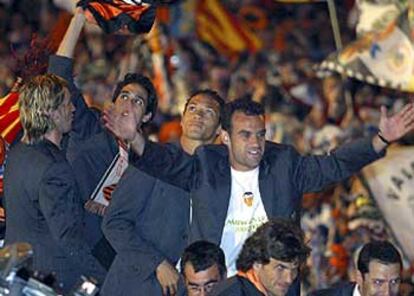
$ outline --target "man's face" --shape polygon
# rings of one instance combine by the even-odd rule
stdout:
[[[254,263],[253,267],[256,274],[259,280],[265,289],[269,296],[285,296],[289,288],[292,283],[296,278],[298,274],[299,266],[298,262],[287,262],[281,261],[271,258],[269,263],[267,264]]]
[[[59,107],[55,110],[51,112],[51,115],[55,124],[57,130],[62,134],[68,133],[71,129],[74,115],[73,114],[75,110],[75,108],[71,101],[70,94],[67,88],[64,88],[64,97],[63,101]]]
[[[265,144],[265,135],[266,131],[265,128],[264,115],[256,116],[249,116],[239,111],[233,113],[231,121],[231,131],[227,132],[223,130],[221,137],[224,144],[228,147],[231,165],[235,170],[244,171],[252,170],[258,166],[263,156]]]
[[[224,279],[220,275],[219,269],[216,263],[205,270],[200,271],[196,272],[195,271],[191,263],[186,263],[183,274],[184,274],[186,288],[189,296],[201,295],[203,296],[210,295],[215,285]]]
[[[192,98],[189,102],[183,115],[181,123],[183,132],[183,137],[185,137],[192,140],[201,141],[205,143],[209,143],[213,142],[217,135],[219,127],[220,110],[220,106],[218,102],[207,95],[199,94]]]
[[[394,296],[398,295],[401,280],[400,271],[401,267],[399,263],[389,264],[384,264],[379,261],[374,260],[369,263],[369,272],[363,275],[359,273],[357,278],[358,284],[360,287],[362,296]]]
[[[136,83],[130,83],[132,84],[125,85],[122,89],[115,101],[115,107],[117,111],[121,113],[126,112],[132,111],[135,117],[136,122],[138,122],[140,126],[142,122],[147,122],[151,117],[151,113],[145,114],[148,102],[148,94],[144,87]]]

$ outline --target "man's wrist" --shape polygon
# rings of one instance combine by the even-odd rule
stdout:
[[[378,138],[384,143],[387,145],[389,145],[392,143],[384,137],[380,129],[377,134]]]

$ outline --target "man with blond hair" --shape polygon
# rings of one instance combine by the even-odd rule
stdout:
[[[91,276],[102,282],[106,272],[91,253],[83,232],[83,212],[73,172],[66,159],[65,154],[61,147],[61,142],[63,135],[69,132],[71,128],[75,109],[71,101],[66,82],[53,74],[35,76],[23,86],[19,99],[20,115],[24,133],[22,140],[10,150],[5,170],[4,191],[5,195],[6,221],[7,225],[5,243],[9,244],[17,242],[27,242],[31,244],[34,252],[33,259],[33,269],[46,273],[52,273],[56,275],[60,291],[67,292],[74,285],[81,275]]]

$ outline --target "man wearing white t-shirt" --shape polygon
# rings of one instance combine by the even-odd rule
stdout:
[[[380,133],[372,138],[365,138],[344,145],[329,155],[319,156],[302,156],[291,146],[265,142],[265,122],[263,106],[249,99],[240,99],[227,103],[223,111],[221,138],[224,145],[208,145],[199,147],[193,156],[186,155],[173,146],[156,144],[145,140],[140,133],[135,130],[133,118],[115,118],[107,117],[109,127],[114,134],[130,142],[132,150],[131,161],[133,165],[150,174],[189,191],[193,202],[193,216],[190,233],[190,241],[202,239],[219,244],[223,249],[228,260],[229,277],[234,269],[234,256],[247,236],[254,232],[258,225],[273,217],[284,217],[299,221],[302,196],[304,193],[320,191],[327,186],[344,179],[359,171],[362,167],[385,155],[385,149],[389,143],[400,138],[414,128],[414,107],[410,103],[398,113],[389,118],[383,108],[379,125]],[[252,171],[248,183],[238,172],[248,173]]]

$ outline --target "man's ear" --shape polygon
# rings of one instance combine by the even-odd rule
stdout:
[[[216,130],[216,136],[219,136],[221,133],[221,129],[222,131],[221,126],[222,125],[219,125]]]
[[[222,143],[225,143],[223,144],[228,145],[230,142],[230,137],[228,132],[222,129],[220,131],[220,136]]]
[[[263,264],[256,262],[254,262],[252,267],[255,272],[259,271],[261,268],[262,268]]]
[[[152,116],[152,112],[148,112],[150,113],[145,114],[142,119],[142,123],[146,123],[150,120]]]
[[[356,281],[359,287],[362,288],[363,284],[363,274],[358,270],[357,269],[355,273],[356,275]]]
[[[48,117],[48,118],[54,122],[55,122],[56,118],[57,120],[58,114],[57,110],[52,110],[54,111],[50,111],[44,112],[44,115]]]

